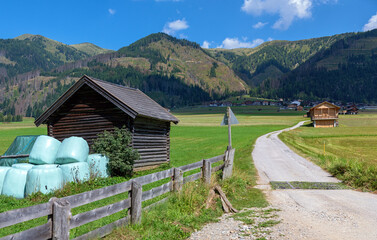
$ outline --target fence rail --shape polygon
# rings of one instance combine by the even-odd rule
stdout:
[[[106,236],[115,228],[130,223],[139,223],[141,219],[142,209],[142,202],[152,199],[172,191],[181,191],[183,184],[202,178],[205,183],[209,184],[211,179],[211,173],[221,170],[223,171],[223,179],[231,176],[235,149],[226,150],[226,153],[209,159],[204,159],[194,163],[139,177],[129,181],[98,189],[82,193],[61,198],[51,198],[49,202],[25,208],[12,210],[6,212],[0,213],[0,229],[41,217],[47,216],[47,223],[30,229],[0,238],[0,240],[17,239],[60,239],[64,240],[69,239],[69,230],[111,215],[124,210],[128,210],[127,216],[80,236],[74,239],[87,239]],[[129,198],[114,203],[72,216],[71,209],[126,192],[128,192]],[[141,186],[167,178],[171,178],[169,182],[143,192]],[[182,173],[201,168],[200,172],[184,177]],[[220,165],[213,167],[211,165],[220,161],[224,162]],[[156,203],[157,204],[166,200],[166,198]]]

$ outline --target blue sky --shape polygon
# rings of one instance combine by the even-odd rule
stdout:
[[[40,0],[29,1],[9,0],[3,0],[0,9],[0,38],[4,39],[16,37],[25,33],[38,34],[68,44],[91,42],[101,47],[116,50],[152,33],[165,32],[173,36],[196,42],[203,46],[212,48],[219,47],[225,48],[254,47],[266,41],[273,40],[298,40],[331,35],[348,32],[358,32],[377,28],[377,0],[84,0],[68,0],[62,1]]]

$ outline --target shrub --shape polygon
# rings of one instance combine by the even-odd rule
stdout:
[[[122,176],[124,177],[132,175],[134,161],[140,158],[138,152],[130,147],[131,139],[131,134],[125,126],[121,128],[115,128],[113,132],[105,131],[97,136],[99,137],[93,141],[92,150],[95,153],[100,153],[105,155],[109,157],[108,169],[111,176]]]

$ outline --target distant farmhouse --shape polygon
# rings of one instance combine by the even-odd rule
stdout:
[[[340,109],[340,107],[326,101],[325,101],[311,108],[308,113],[308,117],[310,117],[313,122],[314,127],[336,127],[338,124],[338,113]]]
[[[351,104],[353,105],[349,105],[343,108],[344,109],[340,112],[343,114],[347,114],[354,115],[358,114],[359,109],[357,107],[355,104]]]
[[[153,167],[170,161],[170,122],[177,123],[180,121],[161,106],[138,89],[131,88],[115,84],[92,78],[87,76],[84,76],[69,89],[39,117],[35,121],[35,125],[47,124],[48,135],[60,140],[73,136],[83,137],[90,146],[98,134],[106,130],[111,131],[116,127],[120,128],[126,126],[130,131],[132,135],[132,147],[138,150],[141,157],[134,165],[134,169],[140,169]]]

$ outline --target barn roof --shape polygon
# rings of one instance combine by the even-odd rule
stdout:
[[[336,105],[326,101],[323,102],[313,107],[308,111],[310,111],[314,110],[314,109],[326,104],[332,106],[337,109],[338,109],[339,111],[340,107]]]
[[[179,122],[179,120],[156,102],[138,89],[123,86],[107,82],[84,75],[83,77],[70,88],[57,100],[43,113],[35,120],[35,124],[38,126],[43,123],[56,111],[78,90],[83,86],[87,85],[111,102],[127,114],[133,118],[139,116],[177,123]]]

